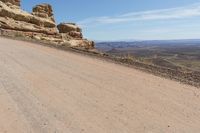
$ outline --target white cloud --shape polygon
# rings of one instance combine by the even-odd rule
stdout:
[[[155,10],[138,12],[133,12],[116,16],[109,16],[93,18],[89,18],[79,22],[80,25],[85,26],[92,26],[102,24],[109,24],[122,23],[136,21],[143,20],[159,20],[178,19],[187,18],[191,17],[200,16],[200,3],[196,3],[188,6],[166,9]]]

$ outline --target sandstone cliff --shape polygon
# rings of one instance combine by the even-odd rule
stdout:
[[[57,44],[58,45],[63,45],[67,44],[74,47],[78,47],[93,48],[94,46],[94,42],[88,40],[83,38],[82,31],[82,29],[75,24],[73,23],[62,23],[57,26],[54,19],[53,10],[51,6],[52,5],[47,4],[35,5],[37,6],[33,7],[32,13],[27,13],[29,12],[23,11],[20,7],[20,0],[0,0],[0,34],[2,35],[11,36],[13,37],[20,36],[28,38],[45,41]]]

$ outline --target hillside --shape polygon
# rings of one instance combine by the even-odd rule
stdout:
[[[52,48],[25,42],[0,38],[0,102],[1,106],[0,111],[0,132],[17,133],[43,133],[60,132],[79,133],[83,132],[88,133],[114,133],[151,132],[155,133],[164,132],[173,132],[180,133],[187,132],[198,133],[200,129],[200,104],[199,106],[200,94],[199,89],[191,86],[181,84],[175,81],[162,78],[134,69],[119,65],[80,54],[62,51]]]

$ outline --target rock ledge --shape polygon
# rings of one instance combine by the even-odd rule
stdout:
[[[58,25],[56,25],[53,12],[52,6],[48,4],[43,4],[37,5],[32,9],[32,13],[27,13],[29,12],[23,11],[20,7],[20,0],[0,0],[0,34],[6,36],[17,37],[17,36],[29,38],[38,40],[42,40],[48,42],[54,43],[58,45],[61,45],[70,44],[71,47],[81,47],[85,48],[90,49],[94,48],[94,42],[83,38],[82,31],[83,30],[74,23],[61,23]]]

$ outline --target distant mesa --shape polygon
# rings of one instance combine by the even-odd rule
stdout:
[[[54,17],[52,6],[48,4],[42,4],[34,6],[31,13],[24,11],[20,8],[20,0],[0,0],[0,34],[6,36],[15,37],[17,36],[29,38],[44,41],[54,43],[58,45],[64,45],[66,44],[74,47],[93,48],[94,48],[94,42],[83,38],[82,31],[83,30],[74,23],[61,23],[57,26]]]

